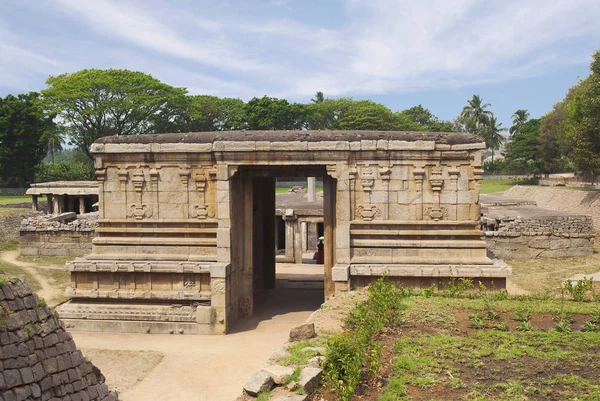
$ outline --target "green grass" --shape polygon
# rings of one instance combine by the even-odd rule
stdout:
[[[483,299],[446,298],[440,297],[426,298],[417,296],[407,299],[408,310],[404,313],[404,322],[394,344],[393,363],[393,372],[377,401],[409,400],[427,390],[429,399],[444,400],[530,400],[561,399],[600,400],[600,381],[598,377],[600,362],[600,333],[586,332],[560,332],[556,330],[506,331],[487,328],[466,333],[458,329],[458,323],[452,313],[457,310],[481,311],[491,306]],[[598,305],[591,302],[564,302],[553,300],[510,299],[493,301],[491,305],[496,312],[511,312],[515,314],[525,307],[534,315],[542,313],[555,313],[562,310],[574,313],[590,314]]]
[[[289,355],[283,357],[279,359],[279,363],[284,366],[303,366],[307,364],[309,359],[318,356],[318,352],[311,350],[304,350],[304,348],[311,347],[318,347],[323,346],[325,342],[325,338],[318,338],[311,341],[306,341],[294,343],[288,348]]]
[[[18,203],[31,202],[31,196],[19,196],[5,195],[1,195],[0,198],[0,205],[7,204],[13,204]]]
[[[17,266],[0,261],[0,272],[4,275],[9,278],[21,278],[27,281],[30,286],[34,291],[38,291],[42,288],[38,280],[32,275],[28,272],[22,268]]]
[[[10,239],[1,244],[0,245],[0,251],[11,251],[18,250],[20,246],[20,243],[18,239]]]
[[[498,179],[484,179],[482,185],[480,193],[484,194],[489,193],[496,193],[505,191],[516,185],[526,185],[530,184],[530,181],[524,180],[499,179]]]

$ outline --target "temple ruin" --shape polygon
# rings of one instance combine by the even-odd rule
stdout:
[[[198,334],[224,334],[231,330],[238,320],[253,316],[254,294],[275,286],[275,177],[319,177],[323,179],[324,289],[326,297],[367,285],[383,275],[398,283],[418,287],[442,287],[454,278],[470,278],[488,287],[503,288],[511,269],[501,262],[488,258],[479,223],[480,213],[478,199],[483,171],[481,167],[484,145],[475,135],[460,133],[343,131],[240,131],[104,137],[91,146],[99,185],[99,219],[91,254],[68,263],[71,274],[70,301],[59,308],[60,317],[71,330]]]

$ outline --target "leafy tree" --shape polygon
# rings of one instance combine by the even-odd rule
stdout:
[[[515,133],[506,147],[505,160],[505,168],[507,173],[531,173],[536,174],[543,170],[544,166],[543,158],[540,155],[540,129],[541,119],[530,119],[521,126]]]
[[[594,53],[591,65],[591,74],[574,89],[567,107],[567,120],[565,126],[568,144],[570,148],[570,156],[578,169],[587,173],[596,174],[600,169],[600,50]]]
[[[317,91],[314,99],[311,99],[311,102],[316,103],[321,103],[325,101],[324,95],[322,91]]]
[[[523,109],[518,109],[512,116],[512,121],[513,125],[510,127],[509,132],[511,137],[517,133],[519,132],[519,131],[528,120],[530,116],[529,112],[527,110]]]
[[[539,144],[540,158],[543,161],[540,168],[542,173],[547,173],[565,171],[569,169],[569,161],[567,157],[568,147],[566,140],[565,127],[567,115],[567,107],[569,94],[565,99],[555,104],[552,110],[542,117],[540,124]]]
[[[291,130],[304,128],[306,124],[304,115],[305,111],[304,105],[295,103],[291,105],[286,99],[280,99],[264,96],[261,98],[252,98],[245,106],[245,113],[248,130]]]
[[[186,93],[185,89],[171,87],[144,73],[113,69],[105,70],[91,69],[51,77],[47,81],[48,88],[42,91],[46,111],[59,115],[63,126],[68,130],[73,144],[89,156],[89,146],[98,138],[110,135],[120,135],[143,134],[155,132],[155,117],[166,105],[179,103]]]
[[[440,120],[428,109],[424,108],[422,105],[418,105],[406,110],[399,112],[407,117],[409,121],[416,123],[418,126],[415,130],[425,130],[435,132],[453,132],[455,129],[452,123],[448,121]]]
[[[66,181],[95,180],[95,170],[92,162],[89,159],[83,162],[75,160],[63,161],[51,164],[50,163],[42,162],[39,166],[36,173],[36,182],[61,181]]]
[[[488,125],[492,116],[492,112],[486,109],[491,106],[488,102],[484,104],[482,98],[478,95],[473,95],[472,99],[468,100],[466,105],[463,109],[459,118],[464,125],[467,131],[478,133],[481,128]]]
[[[12,95],[0,99],[0,180],[9,185],[24,185],[33,182],[36,167],[43,158],[45,153],[42,137],[56,129],[51,117],[44,116],[39,106],[39,93],[31,92],[27,94],[21,94],[16,97]]]

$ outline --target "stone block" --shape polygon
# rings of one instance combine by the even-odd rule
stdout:
[[[295,394],[291,395],[281,395],[271,399],[271,401],[307,401],[308,399],[308,395],[301,395]]]
[[[257,396],[263,392],[269,391],[273,388],[274,382],[271,376],[267,373],[263,371],[259,371],[254,373],[248,380],[243,387],[246,393],[252,396]]]
[[[305,324],[292,328],[290,332],[289,339],[291,342],[298,341],[305,341],[312,338],[316,337],[314,322],[309,324]]]
[[[335,281],[348,281],[350,276],[350,266],[348,265],[336,264],[332,269],[332,280]]]
[[[284,383],[294,372],[294,368],[284,366],[276,365],[268,366],[262,369],[265,372],[270,375],[274,382],[274,383],[279,385]]]
[[[322,369],[318,368],[309,367],[302,369],[299,380],[298,384],[307,394],[311,394],[317,389],[320,384],[322,373]]]

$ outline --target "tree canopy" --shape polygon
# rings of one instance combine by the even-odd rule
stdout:
[[[45,155],[45,146],[42,138],[53,134],[56,129],[51,116],[44,116],[38,104],[39,94],[34,92],[26,94],[21,94],[17,96],[9,95],[4,98],[0,98],[0,180],[9,185],[23,186],[33,181],[37,166]]]
[[[47,80],[48,89],[41,91],[47,113],[59,115],[61,123],[69,134],[72,143],[87,154],[90,146],[97,138],[110,135],[120,135],[143,134],[155,132],[156,117],[162,109],[172,104],[181,104],[186,93],[185,89],[172,87],[144,73],[125,70],[110,69],[106,70],[90,69],[52,77]]]

